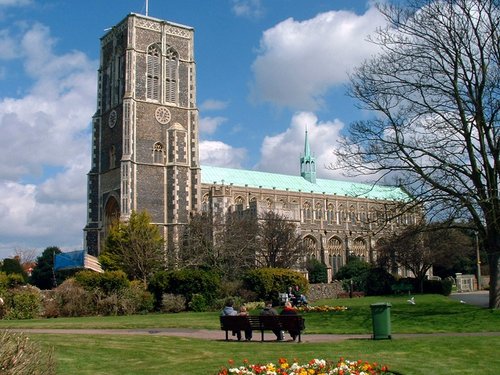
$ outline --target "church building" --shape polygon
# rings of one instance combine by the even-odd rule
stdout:
[[[229,213],[239,210],[253,210],[257,214],[273,209],[296,223],[307,246],[308,257],[314,257],[327,265],[331,276],[352,254],[368,261],[376,259],[374,251],[377,241],[389,232],[415,221],[417,214],[402,215],[385,226],[387,219],[397,209],[398,203],[408,198],[405,193],[397,188],[316,178],[316,163],[305,131],[304,154],[297,157],[298,176],[199,165],[199,127],[196,100],[196,70],[194,54],[194,31],[191,27],[132,13],[101,37],[97,109],[92,121],[92,141],[91,168],[88,174],[88,214],[84,235],[85,249],[89,254],[97,256],[113,219],[127,220],[133,211],[148,211],[153,222],[161,229],[169,258],[176,254],[183,229],[188,222],[191,214],[204,211],[212,213]]]

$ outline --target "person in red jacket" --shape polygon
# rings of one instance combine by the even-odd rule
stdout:
[[[283,309],[280,314],[281,315],[298,315],[296,310],[295,309],[289,301],[286,301]],[[295,341],[300,332],[298,331],[292,330],[290,330],[288,331],[294,341]]]

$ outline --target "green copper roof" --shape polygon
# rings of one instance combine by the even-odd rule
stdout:
[[[217,167],[207,166],[202,166],[201,171],[202,183],[207,184],[221,184],[245,187],[282,190],[283,192],[287,189],[292,192],[300,192],[322,194],[356,197],[362,197],[371,199],[390,200],[404,200],[408,199],[408,195],[399,188],[390,186],[375,185],[343,181],[324,179],[316,179],[316,183],[312,183],[300,176],[295,176],[265,172]]]

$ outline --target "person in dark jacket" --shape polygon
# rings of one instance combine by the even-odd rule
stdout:
[[[278,312],[273,308],[272,303],[273,302],[267,302],[266,305],[263,310],[262,310],[260,315],[263,316],[277,316],[278,314]],[[283,332],[280,330],[273,330],[276,336],[278,341],[284,340],[283,339]]]
[[[296,310],[293,308],[292,304],[288,301],[286,301],[283,309],[280,314],[281,315],[298,315]],[[300,332],[295,330],[290,330],[288,331],[294,341],[295,341]]]

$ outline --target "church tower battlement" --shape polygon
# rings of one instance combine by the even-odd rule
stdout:
[[[176,250],[180,227],[188,222],[190,212],[198,210],[200,202],[200,171],[198,149],[198,110],[196,104],[196,75],[194,53],[194,30],[190,27],[132,13],[111,29],[101,38],[98,77],[98,91],[97,109],[92,122],[92,164],[88,176],[88,216],[85,230],[85,247],[89,254],[98,255],[110,224],[116,219],[127,220],[132,211],[147,211],[151,216],[152,222],[161,228],[169,253]]]

